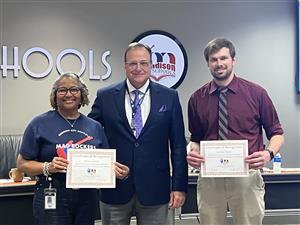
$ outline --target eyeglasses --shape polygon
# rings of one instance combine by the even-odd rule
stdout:
[[[62,88],[57,88],[57,94],[63,96],[67,94],[68,92],[68,91],[73,95],[74,95],[78,94],[81,90],[81,89],[77,87],[73,87],[69,88],[61,87]]]
[[[138,66],[139,64],[141,68],[148,68],[150,66],[151,62],[149,61],[132,62],[131,62],[129,61],[130,62],[125,62],[128,66],[130,69],[136,69]]]

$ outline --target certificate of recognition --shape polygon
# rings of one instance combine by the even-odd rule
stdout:
[[[219,140],[217,141],[201,141],[200,143],[201,155],[204,157],[205,161],[201,166],[201,177],[244,177],[249,176],[249,169],[247,164],[244,159],[248,154],[248,140]]]
[[[115,188],[115,180],[114,163],[116,160],[116,149],[68,149],[67,158],[69,162],[66,175],[66,187],[69,188]]]

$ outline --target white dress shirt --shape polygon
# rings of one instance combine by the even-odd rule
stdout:
[[[140,92],[139,97],[141,98],[145,93],[145,96],[141,104],[141,110],[143,126],[144,126],[150,112],[151,99],[150,98],[150,90],[149,88],[147,92],[147,89],[149,85],[149,80],[147,80],[147,81],[142,87],[138,89]],[[126,114],[129,124],[132,124],[132,109],[130,101],[130,97],[133,101],[135,96],[132,92],[132,91],[136,90],[129,81],[127,78],[126,81],[129,93],[130,93],[130,96],[129,96],[127,91],[126,90],[125,97],[125,108]]]

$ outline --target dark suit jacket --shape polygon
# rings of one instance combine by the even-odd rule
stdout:
[[[135,192],[139,200],[143,205],[151,205],[164,204],[168,202],[170,198],[170,191],[187,191],[187,180],[186,143],[184,133],[184,128],[182,112],[177,92],[154,82],[150,82],[150,90],[151,106],[149,115],[138,139],[136,139],[131,129],[126,116],[124,98],[125,100],[126,81],[98,90],[96,99],[89,114],[90,117],[100,122],[104,127],[110,147],[117,150],[117,161],[130,167],[130,176],[125,180],[117,180],[116,189],[101,189],[101,201],[110,204],[123,204],[128,202],[132,197]],[[172,179],[170,176],[170,160],[172,164]]]

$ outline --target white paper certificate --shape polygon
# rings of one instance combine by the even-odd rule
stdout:
[[[201,154],[204,158],[206,162],[201,165],[201,177],[244,177],[249,176],[248,164],[246,164],[244,159],[248,154],[248,140],[220,140],[218,141],[201,141],[200,144]]]
[[[116,149],[68,149],[67,156],[69,163],[67,170],[66,177],[66,187],[69,188],[115,188],[115,179],[114,164],[113,164],[116,160]]]

